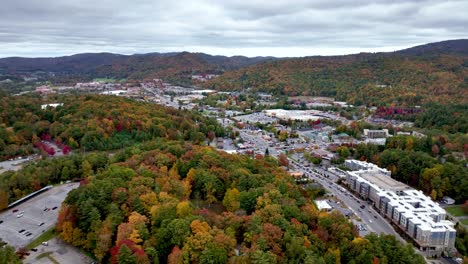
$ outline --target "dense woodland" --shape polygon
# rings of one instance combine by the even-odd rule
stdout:
[[[445,54],[426,56],[405,56],[394,54],[360,54],[354,55],[331,57],[311,57],[273,61],[254,65],[234,71],[229,71],[205,84],[206,87],[221,90],[238,90],[251,87],[253,90],[269,92],[279,95],[283,94],[293,96],[297,95],[328,96],[357,105],[384,105],[409,106],[420,105],[427,102],[434,102],[467,104],[468,92],[467,80],[468,76],[468,60],[466,56]]]
[[[64,240],[93,253],[99,261],[118,263],[186,263],[303,263],[424,263],[421,257],[415,253],[410,245],[403,246],[392,237],[371,235],[365,238],[359,237],[353,225],[339,213],[318,212],[311,200],[310,190],[297,185],[289,175],[278,166],[276,160],[270,158],[260,159],[226,154],[207,147],[197,146],[185,143],[177,146],[183,151],[172,153],[166,144],[155,144],[151,147],[142,145],[146,150],[134,147],[116,154],[104,170],[92,170],[82,171],[85,177],[80,188],[71,192],[61,208],[57,230]]]
[[[95,95],[79,96],[63,96],[43,98],[32,95],[27,96],[7,96],[0,98],[0,160],[4,160],[20,155],[26,155],[34,152],[33,144],[45,138],[50,139],[75,149],[80,148],[84,151],[117,149],[141,142],[161,137],[176,140],[189,140],[195,143],[203,142],[207,137],[224,136],[224,130],[215,120],[206,118],[199,114],[186,111],[180,111],[153,104],[140,102],[119,97],[112,97]],[[63,102],[63,106],[41,109],[41,104]]]
[[[197,114],[132,101],[116,97],[85,96],[81,97],[60,98],[65,106],[54,109],[39,110],[42,99],[19,97],[2,99],[8,115],[1,113],[6,133],[13,130],[18,139],[32,142],[34,137],[44,132],[71,145],[70,136],[81,148],[113,149],[112,142],[126,140],[132,143],[115,146],[122,150],[111,154],[105,152],[77,153],[70,156],[44,160],[28,165],[20,171],[3,173],[0,179],[0,206],[4,207],[10,202],[47,185],[75,179],[81,179],[80,187],[70,193],[61,208],[56,229],[62,239],[89,252],[102,263],[180,263],[185,262],[206,263],[334,263],[424,263],[422,258],[414,252],[411,245],[403,245],[390,236],[378,236],[358,237],[354,225],[338,213],[319,212],[312,201],[319,193],[315,187],[298,185],[271,157],[255,157],[231,155],[204,146],[203,140],[219,127]],[[33,124],[29,135],[23,123]],[[164,123],[165,134],[155,128]],[[192,131],[200,137],[190,137]],[[84,133],[74,133],[75,129]],[[15,116],[12,109],[17,109]]]

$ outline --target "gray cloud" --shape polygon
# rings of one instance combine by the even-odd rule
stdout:
[[[56,56],[82,52],[112,52],[129,54],[133,53],[179,51],[185,50],[230,55],[238,54],[252,56],[258,55],[291,56],[342,54],[364,51],[388,51],[434,41],[468,37],[468,16],[464,13],[468,8],[468,2],[460,0],[374,0],[248,0],[230,1],[208,0],[177,1],[171,0],[66,0],[6,0],[0,11],[0,57],[11,56]]]

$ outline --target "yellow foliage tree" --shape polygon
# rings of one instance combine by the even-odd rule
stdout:
[[[184,218],[188,216],[192,215],[193,210],[191,206],[189,201],[182,201],[178,203],[176,209],[176,213],[178,218]]]
[[[191,229],[194,234],[201,233],[206,233],[210,231],[211,229],[207,222],[202,222],[198,219],[193,221],[192,222],[190,225]]]
[[[129,239],[135,243],[137,245],[138,245],[143,241],[140,237],[139,232],[138,234],[138,230],[134,229],[133,230],[133,231],[130,236]]]
[[[79,247],[85,244],[84,233],[78,228],[74,228],[73,230],[72,237],[73,241],[72,242],[73,245]]]
[[[189,198],[191,194],[192,190],[192,186],[191,181],[186,178],[182,182],[184,190],[184,198]]]
[[[145,225],[148,221],[148,218],[146,216],[142,215],[135,211],[131,213],[128,219],[129,224],[131,224],[133,228],[134,227],[138,225],[144,223]]]
[[[234,188],[230,189],[228,189],[225,193],[224,199],[223,200],[223,204],[229,212],[234,212],[240,208],[240,203],[239,199],[240,193],[238,189]]]
[[[73,225],[70,221],[65,221],[62,226],[62,231],[60,235],[60,236],[65,242],[72,243],[73,241],[73,234],[74,230]]]
[[[2,210],[8,207],[9,196],[7,192],[0,190],[0,210]]]
[[[140,197],[141,202],[142,200],[143,206],[148,212],[149,212],[152,206],[158,204],[158,199],[156,193],[152,192],[148,192],[150,193],[142,194]]]
[[[178,179],[180,178],[176,164],[174,162],[174,164],[171,169],[170,169],[168,173],[169,177],[173,178]]]
[[[196,169],[192,168],[188,171],[186,178],[189,182],[193,181],[195,177],[196,173]]]

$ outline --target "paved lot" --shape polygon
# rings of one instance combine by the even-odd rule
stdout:
[[[235,119],[242,122],[249,122],[252,124],[256,123],[257,122],[263,124],[273,123],[278,121],[277,119],[266,115],[262,112],[257,112],[259,113],[254,113],[246,115],[242,115],[234,117],[234,119]]]
[[[25,164],[31,161],[29,160],[35,156],[29,156],[31,157],[16,158],[18,159],[4,161],[0,162],[0,174],[7,171],[16,171],[22,168],[24,164]]]
[[[79,183],[70,183],[55,187],[21,204],[0,213],[0,220],[4,221],[0,225],[0,237],[9,244],[17,249],[27,245],[45,231],[53,227],[56,223],[59,209],[62,202],[66,197],[69,191],[79,186]],[[51,210],[45,211],[44,209],[48,208]],[[18,210],[17,212],[13,213],[13,210]],[[22,212],[23,216],[18,217]],[[24,230],[23,232],[19,233],[20,230]],[[57,207],[56,210],[52,208]]]
[[[86,264],[91,263],[94,261],[81,252],[76,248],[60,240],[60,239],[54,238],[48,242],[48,246],[41,245],[36,248],[37,252],[30,251],[30,255],[22,262],[28,264],[56,264],[48,257],[44,257],[37,259],[38,256],[44,253],[51,252],[50,257],[59,263],[64,264]]]

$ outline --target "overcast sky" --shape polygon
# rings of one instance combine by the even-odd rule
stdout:
[[[420,44],[450,39],[468,38],[468,0],[266,0],[64,0],[2,0],[0,11],[0,57],[15,56],[57,56],[88,52],[109,52],[127,54],[154,52],[185,51],[203,52],[211,54],[257,56],[279,56],[337,55],[363,52],[392,51]]]

